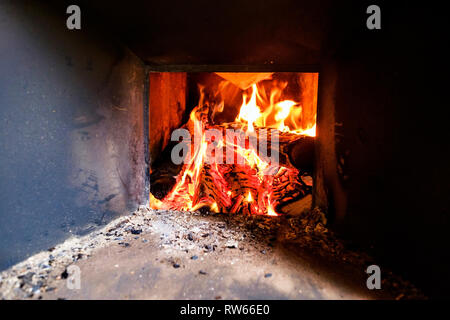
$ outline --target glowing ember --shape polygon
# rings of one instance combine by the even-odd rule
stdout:
[[[219,209],[216,202],[214,202],[211,207],[210,210],[213,212],[218,213],[219,211]]]

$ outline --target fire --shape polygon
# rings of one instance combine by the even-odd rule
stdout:
[[[216,142],[217,147],[231,148],[235,154],[242,157],[243,163],[230,165],[208,158],[208,149],[212,142],[207,140],[205,130],[212,128],[219,130],[224,128],[219,125],[212,125],[208,118],[210,106],[207,102],[203,87],[200,87],[200,97],[198,105],[192,111],[187,125],[194,138],[194,143],[191,147],[191,155],[188,163],[185,163],[171,191],[161,201],[150,195],[151,208],[193,211],[206,206],[213,212],[228,212],[233,213],[241,210],[249,214],[262,214],[270,216],[277,216],[276,206],[278,202],[275,197],[274,188],[275,179],[274,174],[267,174],[269,170],[276,173],[282,173],[295,177],[299,175],[298,170],[281,166],[275,166],[260,156],[256,147],[248,143],[240,144],[227,138]],[[250,136],[257,137],[260,129],[273,129],[293,135],[306,135],[314,137],[316,132],[315,118],[310,122],[304,121],[302,105],[298,102],[288,99],[281,99],[286,83],[278,83],[268,92],[254,84],[243,92],[239,113],[234,122],[245,134],[247,140]],[[237,180],[235,172],[245,175],[245,180]],[[223,100],[220,105],[223,110]]]
[[[236,121],[240,121],[245,120],[248,124],[248,132],[254,132],[254,128],[253,123],[258,119],[261,117],[260,107],[256,104],[256,98],[257,90],[256,85],[255,83],[252,87],[252,92],[250,100],[247,103],[246,100],[247,97],[244,93],[243,98],[243,103],[241,107],[239,115],[236,120]]]
[[[315,121],[308,127],[302,128],[298,122],[303,109],[300,104],[292,100],[283,100],[275,102],[276,98],[281,96],[282,89],[274,88],[270,94],[270,99],[269,103],[263,109],[262,105],[264,105],[262,95],[258,90],[257,84],[253,84],[251,87],[251,98],[247,101],[248,96],[244,92],[243,96],[243,100],[238,117],[236,118],[236,122],[247,123],[247,132],[254,132],[255,127],[275,128],[283,132],[288,132],[311,136],[315,136]],[[285,124],[287,119],[289,120],[289,124]],[[285,83],[281,88],[285,87]]]
[[[278,216],[278,215],[275,211],[269,201],[269,205],[267,215],[270,216]]]
[[[302,131],[302,134],[314,137],[316,136],[316,124],[314,124],[311,128],[306,130]]]
[[[218,213],[219,211],[219,210],[218,206],[216,202],[214,202],[211,207],[210,210],[213,212]]]

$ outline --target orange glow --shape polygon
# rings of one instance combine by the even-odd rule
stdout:
[[[272,206],[269,201],[269,205],[267,215],[270,216],[278,216],[278,215],[272,207]]]
[[[219,209],[216,202],[214,202],[211,207],[210,210],[213,212],[218,213],[219,211]]]

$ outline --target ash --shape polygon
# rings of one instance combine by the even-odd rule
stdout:
[[[158,295],[139,295],[134,298],[166,298],[225,299],[244,298],[334,299],[339,298],[386,299],[423,299],[423,294],[410,283],[384,269],[382,285],[384,293],[366,292],[359,287],[356,291],[363,293],[354,294],[352,290],[339,288],[328,279],[323,278],[302,265],[320,270],[335,269],[343,270],[340,274],[347,278],[349,273],[356,273],[361,281],[368,276],[363,272],[368,265],[375,264],[375,260],[363,252],[347,249],[348,245],[327,229],[325,216],[318,208],[299,215],[274,217],[247,215],[228,215],[197,211],[191,212],[156,210],[141,207],[131,215],[119,218],[102,228],[82,237],[74,237],[55,247],[39,253],[0,273],[0,299],[11,299],[97,298],[86,294],[82,296],[70,296],[65,286],[68,265],[81,265],[89,270],[89,264],[95,265],[95,261],[101,259],[103,250],[117,250],[119,256],[138,250],[154,252],[155,260],[170,272],[162,282],[178,277],[183,273],[184,277],[195,274],[194,280],[203,283],[209,278],[208,285],[216,289],[210,292],[183,289],[183,292],[158,291]],[[226,263],[229,268],[243,269],[238,277],[245,278],[247,270],[255,270],[248,277],[255,280],[254,292],[250,293],[242,289],[231,290],[222,283],[227,276],[226,269],[219,266]],[[261,281],[271,281],[280,293],[276,296],[263,292],[274,292],[274,289],[261,288]],[[229,275],[236,282],[236,271]],[[279,283],[288,283],[286,290]],[[309,283],[309,289],[305,289],[305,281]],[[119,267],[121,258],[114,266]],[[120,295],[109,298],[124,298]]]

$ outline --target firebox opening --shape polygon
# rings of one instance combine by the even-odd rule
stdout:
[[[205,210],[216,212],[275,216],[285,214],[298,214],[311,207],[313,194],[314,147],[316,136],[318,73],[277,72],[149,72],[149,104],[150,122],[149,126],[150,170],[150,206],[155,209],[166,209],[186,211]]]

